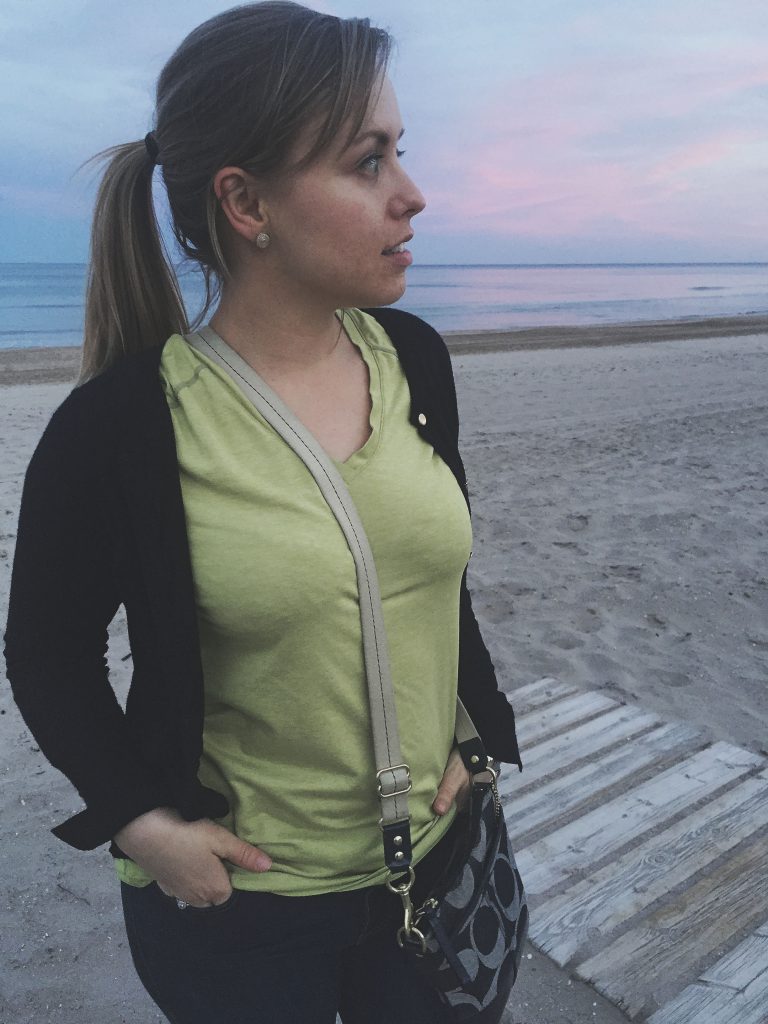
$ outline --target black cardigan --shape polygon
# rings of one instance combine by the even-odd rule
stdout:
[[[175,806],[187,820],[225,815],[226,798],[199,783],[197,773],[202,747],[204,695],[193,582],[172,422],[158,373],[162,344],[125,358],[99,376],[74,389],[54,413],[30,461],[23,488],[5,642],[7,673],[19,709],[44,754],[77,788],[87,808],[52,830],[65,843],[88,850],[110,840],[117,830],[137,816],[158,806]],[[411,390],[411,423],[452,469],[468,502],[466,480],[458,448],[458,414],[450,359],[442,338],[424,321],[396,309],[365,310],[379,321],[394,343]],[[491,755],[521,767],[512,708],[499,688],[473,612],[464,574],[460,598],[459,693]],[[110,685],[106,663],[107,627],[121,604],[125,605],[134,671],[124,714]]]

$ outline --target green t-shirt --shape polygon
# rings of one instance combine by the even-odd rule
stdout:
[[[266,422],[227,374],[175,334],[164,346],[160,371],[173,421],[194,580],[205,683],[204,749],[199,774],[201,782],[228,796],[231,812],[219,822],[269,853],[274,865],[261,875],[231,868],[234,888],[298,895],[348,890],[385,881],[382,844],[354,561],[340,528],[307,468]],[[451,470],[409,422],[410,392],[394,347],[377,321],[358,310],[345,310],[344,325],[368,366],[371,398],[371,434],[364,446],[338,467],[352,495],[372,547],[380,583],[403,754],[412,771],[413,789],[408,796],[415,864],[449,827],[454,813],[438,818],[431,808],[453,742],[458,656],[459,591],[473,541],[466,503]],[[151,880],[133,861],[118,861],[118,873],[125,882],[142,886]]]

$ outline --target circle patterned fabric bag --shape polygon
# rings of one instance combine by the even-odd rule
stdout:
[[[490,782],[473,781],[470,808],[447,865],[429,897],[414,913],[410,935],[402,928],[397,939],[438,992],[442,1001],[453,1009],[453,1018],[457,1023],[474,1020],[481,1011],[502,1013],[517,977],[528,928],[528,908],[524,888],[509,841],[507,829],[496,788],[496,773],[489,769],[493,777]]]

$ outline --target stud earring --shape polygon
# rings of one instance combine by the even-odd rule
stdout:
[[[270,243],[271,239],[269,234],[265,232],[260,232],[256,238],[256,244],[258,248],[262,249],[266,249]]]

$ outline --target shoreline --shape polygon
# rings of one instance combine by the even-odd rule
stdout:
[[[461,355],[578,347],[597,347],[679,340],[694,340],[768,333],[768,317],[764,314],[745,314],[733,316],[678,320],[646,321],[613,324],[541,326],[515,329],[446,331],[441,332],[452,355]],[[0,386],[11,386],[19,384],[74,383],[79,370],[80,346],[38,347],[0,349]]]
[[[451,354],[462,355],[478,353],[559,348],[594,347],[679,340],[694,340],[768,333],[768,314],[745,314],[733,316],[676,320],[640,321],[611,324],[544,326],[506,330],[464,331],[442,332]]]

